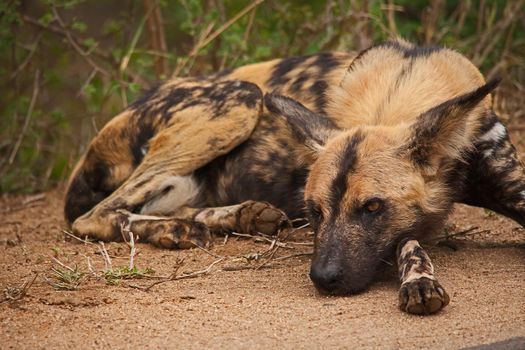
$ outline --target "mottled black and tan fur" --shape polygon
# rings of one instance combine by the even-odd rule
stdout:
[[[503,214],[525,226],[525,172],[508,137],[506,129],[492,109],[491,94],[498,81],[485,82],[478,70],[464,57],[454,51],[437,47],[420,48],[399,39],[373,47],[356,55],[340,53],[295,57],[246,66],[207,77],[170,80],[149,92],[108,123],[92,142],[71,177],[66,197],[65,215],[75,234],[106,241],[120,239],[123,226],[147,241],[165,248],[185,248],[211,240],[210,233],[230,230],[274,234],[290,224],[288,218],[303,217],[305,208],[315,234],[315,246],[310,275],[318,290],[336,294],[358,293],[370,284],[382,260],[397,252],[401,286],[400,307],[410,313],[434,313],[449,303],[449,297],[434,277],[433,265],[416,240],[440,228],[455,202],[484,207]]]

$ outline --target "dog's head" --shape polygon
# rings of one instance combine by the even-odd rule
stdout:
[[[499,82],[493,81],[459,95],[450,97],[415,115],[411,115],[410,101],[406,101],[408,114],[405,120],[394,123],[374,123],[369,120],[350,128],[341,128],[324,115],[317,114],[295,100],[280,95],[270,94],[265,95],[265,105],[270,112],[284,116],[288,121],[291,131],[305,146],[306,157],[312,161],[305,188],[306,211],[315,235],[315,246],[310,275],[316,287],[321,291],[334,294],[347,294],[362,291],[372,280],[381,260],[387,258],[400,240],[409,237],[417,237],[441,225],[452,207],[453,193],[447,182],[450,171],[472,144],[472,133],[469,127],[474,114],[484,113],[487,103],[481,103]]]

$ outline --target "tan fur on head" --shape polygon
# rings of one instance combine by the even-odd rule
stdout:
[[[473,90],[482,85],[485,81],[478,69],[463,56],[449,49],[441,49],[422,57],[409,57],[405,50],[416,49],[412,44],[398,40],[389,45],[381,45],[371,48],[353,61],[341,82],[331,87],[328,114],[338,120],[340,126],[345,127],[367,124],[388,126],[414,122],[416,117],[427,110],[451,98]],[[488,106],[490,98],[483,105]]]
[[[331,188],[341,163],[340,158],[349,139],[354,135],[358,134],[362,135],[362,140],[357,148],[355,166],[347,178],[347,189],[340,206],[343,212],[349,212],[357,206],[361,205],[371,198],[376,197],[384,197],[396,203],[398,208],[407,207],[406,212],[399,211],[396,218],[400,223],[415,220],[416,213],[407,208],[417,205],[427,214],[445,212],[445,207],[450,203],[448,190],[440,181],[426,178],[407,156],[400,156],[399,149],[403,147],[403,142],[406,130],[401,127],[364,126],[342,132],[328,141],[316,162],[312,166],[305,192],[307,198],[313,198],[325,210],[329,210],[329,200]],[[326,217],[331,214],[326,212]]]

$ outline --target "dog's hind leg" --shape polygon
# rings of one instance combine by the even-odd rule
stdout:
[[[204,245],[211,240],[210,232],[204,225],[186,220],[176,219],[170,216],[166,208],[171,207],[170,212],[181,207],[194,204],[199,198],[199,190],[192,175],[180,176],[175,176],[165,172],[155,172],[153,167],[129,180],[110,196],[104,200],[87,213],[76,219],[72,226],[73,233],[80,237],[87,237],[97,240],[108,241],[121,240],[123,232],[130,231],[139,237],[141,241],[148,241],[156,245],[168,248],[188,248],[195,244]],[[150,209],[154,207],[160,215],[143,215],[144,208]]]
[[[80,237],[87,237],[103,241],[120,240],[123,227],[127,227],[143,240],[171,248],[185,248],[191,246],[188,242],[201,244],[210,239],[209,231],[204,225],[167,216],[181,207],[195,205],[200,199],[200,189],[193,176],[193,172],[219,156],[224,155],[249,138],[256,125],[262,109],[262,93],[255,85],[238,82],[225,89],[221,84],[202,91],[210,96],[209,100],[203,95],[199,95],[196,103],[180,111],[175,111],[170,125],[152,138],[148,143],[149,149],[143,160],[127,180],[110,195],[86,213],[75,220],[72,225],[73,233]],[[143,216],[149,212],[156,212],[164,216]],[[220,108],[213,108],[216,100],[220,102]],[[163,239],[158,238],[160,233],[164,233]],[[171,238],[165,239],[166,234]]]
[[[465,185],[460,202],[475,206],[484,207],[509,217],[525,227],[525,169],[517,154],[516,150],[510,141],[507,130],[496,115],[492,115],[486,119],[480,132],[480,136],[475,144],[475,149],[471,154],[468,161],[468,167],[465,172]]]

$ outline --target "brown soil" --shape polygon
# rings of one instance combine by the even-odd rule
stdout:
[[[278,260],[276,258],[311,250],[309,245],[293,245],[294,249],[280,248],[271,261],[261,269],[239,269],[263,264],[264,259],[248,263],[232,256],[252,257],[269,249],[267,242],[232,237],[225,243],[219,237],[210,252],[229,258],[213,266],[210,274],[188,279],[166,281],[145,291],[129,287],[133,285],[148,286],[156,279],[124,280],[118,285],[107,285],[101,276],[84,278],[77,291],[56,291],[44,278],[52,279],[50,269],[57,264],[51,257],[87,273],[89,257],[96,272],[105,267],[97,245],[79,243],[63,235],[64,222],[61,217],[61,191],[57,190],[40,197],[9,196],[0,200],[0,286],[6,297],[16,298],[13,288],[39,275],[21,300],[5,301],[0,304],[0,330],[1,348],[203,348],[448,348],[457,348],[504,341],[503,348],[525,348],[525,334],[525,230],[512,221],[477,208],[458,206],[449,223],[449,232],[458,232],[474,226],[478,228],[464,236],[455,237],[446,244],[437,239],[426,244],[439,278],[451,297],[450,306],[434,316],[414,316],[403,313],[396,307],[398,286],[394,268],[388,267],[366,293],[347,297],[329,297],[318,295],[308,277],[309,260],[307,256]],[[202,270],[218,259],[203,250],[169,251],[138,243],[135,264],[140,268],[154,268],[156,276],[170,276],[181,257],[185,261],[178,274]],[[125,243],[106,244],[114,267],[128,265],[129,249]],[[289,237],[288,241],[310,242],[310,235],[303,230]]]

